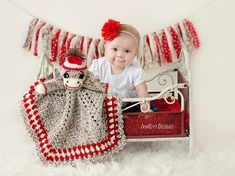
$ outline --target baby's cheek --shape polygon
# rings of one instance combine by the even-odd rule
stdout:
[[[110,64],[113,64],[115,60],[114,59],[113,57],[109,57],[108,60]]]

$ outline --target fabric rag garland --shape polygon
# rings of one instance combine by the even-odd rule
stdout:
[[[23,47],[32,52],[36,56],[46,53],[46,57],[53,63],[57,62],[61,65],[64,60],[64,55],[69,48],[79,48],[87,58],[87,62],[88,68],[91,63],[93,59],[96,59],[104,55],[104,40],[91,37],[84,36],[65,31],[45,22],[38,19],[39,18],[34,18],[30,23],[27,37]],[[160,67],[172,63],[179,62],[181,49],[185,45],[188,50],[190,54],[194,49],[200,48],[200,43],[195,27],[189,19],[185,19],[176,24],[168,27],[158,32],[147,34],[142,37],[142,47],[140,52],[139,61],[143,68],[146,69],[155,65],[155,66]],[[115,38],[116,32],[114,32],[120,28],[120,24],[115,26],[117,27],[108,30],[113,33],[113,35],[106,36],[109,37]],[[102,35],[105,37],[105,34]]]

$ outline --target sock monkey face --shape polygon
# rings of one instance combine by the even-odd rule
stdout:
[[[61,72],[61,76],[63,77],[63,82],[65,87],[71,89],[79,89],[82,85],[86,77],[87,72],[85,71],[81,71],[69,70],[65,70]]]

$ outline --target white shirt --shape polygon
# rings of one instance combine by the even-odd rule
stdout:
[[[108,83],[109,84],[109,88],[112,91],[109,90],[109,96],[118,96],[122,98],[131,98],[138,97],[137,91],[136,91],[135,87],[145,81],[144,76],[143,70],[140,66],[136,64],[132,64],[126,67],[125,68],[122,73],[121,73],[117,75],[113,75],[111,71],[111,66],[107,59],[104,57],[97,59],[94,60],[89,68],[89,71],[91,71],[97,79],[104,83]]]

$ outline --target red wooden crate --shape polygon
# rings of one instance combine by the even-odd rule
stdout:
[[[124,128],[125,134],[127,138],[153,138],[160,137],[158,138],[165,137],[176,137],[185,136],[187,135],[184,128],[184,113],[182,112],[151,112],[147,113],[135,112],[129,112],[127,113],[123,113],[124,124]]]

